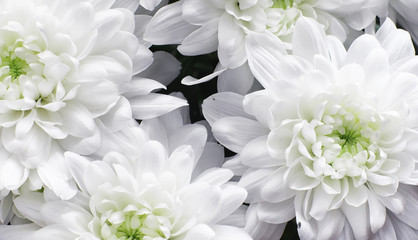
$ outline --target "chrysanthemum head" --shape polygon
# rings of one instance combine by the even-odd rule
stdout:
[[[379,147],[380,133],[380,119],[384,117],[377,114],[373,116],[361,109],[356,109],[356,105],[347,107],[339,104],[331,104],[328,102],[323,110],[323,115],[318,119],[306,119],[295,125],[295,129],[300,129],[297,146],[300,152],[304,152],[304,156],[312,159],[312,169],[316,176],[322,175],[336,179],[340,179],[345,176],[356,177],[364,176],[364,169],[371,167],[375,164],[376,159],[381,160],[386,158],[385,152]]]

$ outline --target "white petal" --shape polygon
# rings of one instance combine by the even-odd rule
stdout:
[[[293,198],[280,202],[272,203],[266,202],[262,202],[258,204],[257,205],[257,211],[259,219],[262,221],[273,224],[279,224],[288,222],[290,220],[295,217],[294,200]]]
[[[100,81],[96,81],[88,83],[84,83],[83,86],[78,89],[77,95],[77,99],[83,106],[89,110],[90,114],[94,117],[100,116],[106,113],[109,109],[115,105],[119,98],[118,90],[116,85],[110,81],[106,81],[102,79]],[[68,114],[67,111],[83,111],[77,109],[71,104],[67,104],[67,108],[62,110]]]
[[[386,239],[397,239],[393,224],[392,223],[389,216],[384,219],[386,220],[385,223],[381,229],[373,235],[373,240]],[[398,239],[407,239],[405,238],[399,237]],[[405,233],[404,232],[403,230],[401,234]]]
[[[376,33],[376,37],[379,41],[384,49],[388,52],[390,62],[393,63],[400,59],[410,57],[415,55],[415,53],[411,38],[408,32],[400,29],[397,29],[394,23],[387,17],[385,21]]]
[[[135,12],[139,5],[139,0],[117,0],[112,6],[112,8],[125,8],[133,12]]]
[[[328,53],[326,43],[326,37],[325,32],[318,23],[314,20],[310,18],[301,17],[296,23],[293,33],[292,39],[293,47],[293,54],[302,57],[312,63],[313,63],[313,57],[316,55],[320,55],[328,57]]]
[[[104,115],[99,118],[107,129],[108,130],[112,132],[115,132],[121,129],[126,126],[126,122],[127,124],[132,118],[132,111],[130,107],[129,101],[125,98],[121,97],[114,107],[110,109],[111,110]]]
[[[218,64],[215,69],[213,73],[203,77],[199,79],[197,79],[191,76],[186,76],[186,77],[182,79],[182,84],[187,85],[193,85],[209,81],[218,76],[226,70],[227,68],[225,67],[220,64]]]
[[[211,185],[221,185],[225,183],[230,180],[233,176],[233,172],[228,169],[218,168],[210,168],[203,172],[192,181],[195,182],[203,182],[207,183]]]
[[[265,200],[269,202],[281,202],[293,197],[298,192],[294,190],[289,188],[284,182],[284,176],[283,176],[287,168],[285,167],[281,167],[271,174],[262,188],[261,193],[261,197]]]
[[[148,172],[152,172],[156,175],[160,174],[165,167],[167,163],[168,156],[165,148],[159,142],[155,141],[149,141],[143,145],[143,149],[141,153],[142,158],[136,161],[140,161],[140,165],[141,169],[139,170],[144,173]]]
[[[154,10],[154,8],[155,8],[160,4],[161,0],[140,0],[140,2],[141,6],[150,11]]]
[[[159,116],[167,113],[173,110],[183,106],[187,106],[187,101],[176,97],[160,94],[153,93],[144,96],[140,96],[129,99],[133,113],[133,117],[136,119],[147,119]]]
[[[202,221],[210,221],[215,215],[219,209],[219,205],[221,200],[221,190],[220,188],[201,183],[195,183],[184,186],[178,193],[178,195],[183,204],[188,207],[183,210],[183,217],[198,217]],[[199,212],[202,214],[199,216],[195,216]]]
[[[404,223],[405,222],[400,221],[395,217],[391,217],[392,221],[393,227],[395,230],[397,239],[415,239],[418,234],[418,230],[411,227]]]
[[[3,160],[0,166],[0,185],[5,188],[11,190],[15,190],[19,188],[26,180],[28,176],[29,172],[29,169],[24,166],[16,159],[12,156],[7,157],[9,158]]]
[[[52,166],[46,165],[48,166],[38,168],[38,173],[44,184],[50,189],[59,197],[62,199],[69,199],[73,197],[76,193],[77,192],[77,188],[72,180],[68,180],[65,178],[63,173]]]
[[[149,23],[146,30],[144,34],[144,40],[152,43],[157,45],[172,44],[180,44],[188,35],[194,31],[198,27],[192,25],[185,21],[182,17],[182,8],[183,2],[175,2],[177,3],[170,4],[160,9],[154,16]]]
[[[84,172],[88,165],[89,161],[85,158],[77,154],[70,152],[66,152],[65,155],[65,159],[68,165],[68,167],[69,171],[76,182],[78,186],[83,192],[87,192],[86,185],[85,187],[84,180]]]
[[[261,168],[278,166],[283,163],[279,160],[274,158],[269,155],[267,147],[267,136],[262,136],[255,139],[248,143],[242,150],[238,157],[241,163],[249,167],[256,168]]]
[[[55,239],[68,240],[77,238],[78,236],[68,231],[64,225],[54,224],[53,225],[49,225],[33,233],[31,236],[32,239]]]
[[[366,10],[359,11],[349,15],[348,16],[344,18],[344,21],[352,28],[356,30],[361,30],[365,28],[369,25],[375,20],[376,16],[370,9],[364,9]]]
[[[30,235],[40,227],[35,224],[31,223],[31,224],[8,225],[0,225],[0,239],[5,240],[10,240],[33,239]]]
[[[286,173],[285,174],[286,183],[288,184],[289,188],[296,190],[307,190],[313,188],[319,184],[320,184],[320,179],[307,176],[304,172],[303,168],[299,164],[296,166],[288,169]]]
[[[181,63],[172,55],[166,52],[162,51],[158,51],[153,53],[154,59],[153,63],[145,70],[138,74],[139,77],[154,79],[155,80],[166,86],[172,82],[179,74],[181,69]],[[162,65],[165,68],[161,68]]]
[[[245,230],[252,236],[254,240],[264,240],[279,239],[282,235],[285,228],[286,224],[270,224],[259,220],[257,214],[257,204],[250,204],[250,208],[249,206],[246,216],[246,223]]]
[[[171,134],[169,141],[170,152],[182,145],[188,145],[192,147],[196,161],[199,159],[203,151],[206,142],[207,136],[206,128],[202,126],[197,124],[191,125],[186,125]],[[194,165],[195,166],[197,162],[195,162]]]
[[[99,12],[95,14],[95,20],[96,26],[98,33],[98,38],[97,36],[98,41],[96,44],[102,43],[107,41],[117,33],[123,25],[125,17],[123,12],[115,9],[112,10],[104,11]]]
[[[307,192],[299,192],[295,197],[295,210],[296,220],[298,228],[298,233],[300,238],[303,239],[315,239],[318,234],[317,232],[317,228],[316,224],[312,223],[314,221],[310,221],[305,218],[304,209],[305,208],[306,208],[305,202],[308,200],[305,198],[309,198],[308,194],[305,193]]]
[[[30,113],[28,115],[21,119],[17,122],[15,130],[16,132],[15,134],[17,138],[21,138],[30,131],[33,125],[34,121],[36,117],[36,111],[30,111]]]
[[[216,225],[211,228],[215,231],[215,236],[212,240],[251,240],[252,238],[243,230],[242,229],[230,226],[220,225]]]
[[[73,39],[77,40],[81,38],[81,37],[85,37],[88,32],[91,28],[94,20],[95,8],[90,4],[85,2],[81,2],[83,3],[74,4],[65,14],[61,20],[61,24],[62,28],[70,32]],[[82,28],[78,28],[75,26],[85,26]]]
[[[264,186],[267,180],[274,171],[275,170],[271,169],[267,168],[268,169],[248,169],[241,178],[238,184],[243,187],[248,191],[248,196],[246,202],[258,202],[262,200],[260,194],[261,190]]]
[[[247,59],[245,48],[245,35],[242,29],[236,25],[235,20],[232,16],[225,12],[220,19],[218,30],[219,28],[218,37],[219,44],[218,51],[218,57],[222,65],[231,68],[236,68],[244,64]]]
[[[151,16],[145,15],[140,14],[140,15],[137,14],[134,16],[135,20],[135,24],[134,35],[138,37],[140,45],[143,45],[147,47],[150,47],[152,44],[148,42],[143,39],[143,36],[148,25],[151,19]],[[143,10],[143,8],[139,6],[138,11]]]
[[[41,207],[45,202],[44,197],[43,199],[43,194],[39,192],[32,192],[30,193],[26,193],[14,199],[14,203],[19,212],[28,219],[40,226],[44,226],[46,224],[45,223],[40,212]]]
[[[416,212],[418,208],[418,190],[416,186],[412,186],[404,184],[401,184],[398,189],[398,190],[404,198],[405,204],[405,210],[402,214],[396,215],[398,218],[410,226],[416,229],[418,229],[418,221],[416,217]]]
[[[93,118],[90,112],[82,105],[74,102],[75,103],[68,104],[65,108],[60,111],[60,114],[63,120],[62,129],[71,135],[78,137],[87,137],[92,136],[96,128]]]
[[[142,72],[152,65],[153,61],[154,61],[153,54],[147,47],[141,44],[139,44],[137,49],[136,54],[132,61],[133,68],[132,70],[132,74],[134,75]]]
[[[362,64],[364,60],[368,57],[369,54],[373,49],[381,47],[378,41],[375,37],[371,35],[365,34],[356,39],[350,46],[350,47],[347,52],[345,63],[346,64],[351,63],[355,63]]]
[[[215,122],[212,127],[212,130],[215,137],[219,142],[231,150],[235,152],[240,152],[245,145],[254,139],[261,136],[268,134],[269,130],[264,127],[256,121],[247,118],[241,117],[225,117]]]
[[[194,31],[183,40],[182,44],[177,47],[178,51],[182,54],[188,56],[207,54],[216,51],[218,47],[217,31],[218,29],[218,20],[212,20],[198,29]]]
[[[334,200],[335,196],[336,195],[329,194],[325,192],[322,188],[318,186],[318,187],[314,189],[312,193],[313,194],[312,199],[312,201],[309,213],[312,217],[319,221],[323,220],[326,217],[333,200]]]
[[[218,224],[223,225],[236,226],[234,227],[244,228],[245,226],[245,215],[247,211],[248,208],[249,207],[245,205],[241,205],[237,210],[228,216],[217,223]]]
[[[267,91],[260,90],[262,91],[257,91],[246,95],[243,102],[243,106],[245,111],[250,114],[254,116],[263,126],[268,127],[269,127],[268,123],[268,119],[270,116],[270,107],[276,102],[268,95]]]
[[[245,43],[246,51],[247,49],[248,63],[251,71],[257,80],[264,86],[278,78],[276,77],[281,75],[277,68],[281,59],[286,53],[286,52],[280,40],[276,37],[267,34],[255,33],[251,33],[247,35]]]
[[[318,239],[335,239],[341,235],[344,225],[345,221],[346,223],[345,218],[341,212],[337,210],[333,210],[335,211],[328,212],[326,216],[323,220],[318,222]]]
[[[348,193],[345,199],[345,202],[350,205],[356,207],[358,207],[363,204],[367,201],[367,193],[369,190],[364,185],[360,185],[360,186],[356,188],[350,181],[350,185]]]
[[[191,180],[192,170],[193,172],[194,159],[194,155],[193,151],[191,147],[187,145],[183,145],[175,149],[170,156],[168,162],[169,169],[174,173],[176,174],[177,185],[179,188],[181,187],[189,184]]]
[[[211,1],[188,0],[186,0],[183,4],[183,13],[182,15],[185,20],[190,23],[196,25],[202,25],[208,22],[217,18],[219,18],[222,13],[222,10],[214,6]],[[216,29],[217,31],[217,26]]]
[[[224,162],[224,147],[219,144],[208,142],[205,146],[204,150],[193,171],[192,179],[194,179],[202,173],[203,174],[207,169],[221,167]]]
[[[217,84],[218,92],[234,92],[240,94],[247,94],[250,89],[253,85],[254,77],[251,72],[247,63],[246,63],[241,66],[237,68],[233,69],[227,69],[218,76],[218,80]]]
[[[225,184],[221,186],[222,190],[222,194],[219,211],[216,217],[213,221],[218,222],[222,220],[227,217],[238,209],[243,203],[247,196],[247,191],[244,189],[236,185],[230,184]]]
[[[185,236],[184,235],[184,240],[193,240],[197,239],[208,240],[213,239],[214,235],[215,237],[215,233],[212,229],[212,228],[205,224],[197,224],[189,230],[187,232]]]
[[[101,135],[98,129],[97,129],[93,132],[92,136],[86,137],[78,137],[68,136],[68,137],[64,139],[58,140],[59,144],[66,150],[74,152],[79,154],[88,155],[93,153],[100,147],[101,141]]]
[[[368,204],[369,208],[370,224],[372,232],[375,233],[381,228],[382,228],[386,221],[386,209],[378,200],[374,195],[374,193],[370,191],[368,191]]]
[[[367,204],[364,204],[357,207],[354,207],[344,204],[341,207],[342,212],[343,212],[351,226],[352,230],[353,228],[353,233],[356,239],[369,239],[371,235],[370,228],[370,224],[368,220],[367,208]]]
[[[202,105],[202,110],[204,116],[211,126],[217,121],[223,118],[233,116],[240,116],[249,118],[253,118],[245,112],[242,106],[242,104],[244,97],[238,94],[230,92],[226,92],[224,93],[216,93],[205,99]]]
[[[89,194],[92,195],[96,193],[98,189],[99,186],[107,182],[112,182],[116,177],[115,173],[114,172],[109,165],[103,162],[97,161],[95,161],[88,165],[84,172],[83,181],[86,188]]]

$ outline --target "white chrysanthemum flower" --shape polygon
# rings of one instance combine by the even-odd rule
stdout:
[[[252,48],[254,44],[267,44],[263,42],[254,42],[251,38],[256,38],[260,34],[275,38],[275,47],[291,49],[291,41],[296,20],[303,16],[314,19],[324,27],[328,33],[336,36],[344,41],[350,32],[361,30],[374,22],[376,15],[380,14],[382,6],[386,6],[381,1],[367,0],[336,1],[332,0],[221,0],[216,1],[204,0],[184,0],[167,5],[160,9],[151,20],[144,35],[145,39],[154,44],[180,44],[177,49],[184,55],[198,55],[217,51],[220,63],[214,74],[198,80],[187,76],[182,82],[186,84],[194,84],[209,80],[215,76],[221,74],[226,68],[237,69],[248,72],[248,66],[244,63],[254,55]],[[242,84],[248,85],[247,90],[251,87],[252,77]],[[237,83],[228,83],[232,86],[223,87],[223,89],[233,88]]]
[[[93,1],[79,0],[71,1],[25,0],[21,1],[5,0],[1,2],[0,17],[0,116],[1,136],[0,153],[2,157],[0,163],[0,184],[1,194],[0,199],[8,194],[8,190],[16,190],[26,181],[31,189],[38,189],[45,185],[62,197],[67,198],[75,194],[75,187],[64,164],[63,151],[68,150],[81,154],[92,154],[101,144],[99,122],[110,131],[118,131],[133,118],[151,118],[167,112],[185,104],[184,100],[149,92],[163,87],[162,83],[142,77],[151,74],[146,69],[153,63],[153,57],[147,46],[141,45],[133,33],[136,26],[133,13],[125,8],[110,9],[114,1]],[[141,30],[141,22],[136,25]]]
[[[375,36],[366,34],[356,39],[347,51],[336,37],[327,37],[319,25],[308,19],[301,19],[295,26],[299,39],[294,42],[295,56],[275,57],[259,54],[258,74],[264,80],[266,89],[244,96],[231,93],[218,93],[208,98],[203,105],[204,115],[211,124],[217,140],[239,154],[225,164],[241,176],[240,185],[245,187],[249,193],[247,200],[250,204],[246,227],[255,239],[267,239],[283,230],[285,223],[296,216],[299,234],[302,239],[415,239],[418,233],[418,222],[416,218],[418,207],[414,198],[417,194],[418,172],[415,168],[417,162],[418,118],[418,76],[417,71],[418,57],[414,57],[414,51],[409,34],[402,30],[398,30],[389,19],[385,22]],[[267,51],[260,46],[260,53]]]
[[[51,197],[48,191],[43,193],[33,192],[17,197],[14,201],[19,213],[34,222],[31,224],[0,226],[0,239],[67,239],[139,239],[150,240],[155,239],[214,240],[233,239],[242,240],[251,238],[245,231],[229,224],[237,221],[230,215],[240,208],[247,195],[245,190],[233,183],[226,183],[233,175],[232,171],[220,168],[211,168],[195,176],[195,166],[198,161],[205,160],[201,156],[205,143],[206,135],[205,128],[200,125],[187,125],[178,129],[179,136],[171,136],[170,141],[171,149],[167,149],[160,143],[150,139],[141,128],[131,128],[124,136],[130,139],[131,150],[125,146],[126,155],[116,152],[108,152],[101,161],[93,161],[72,153],[67,153],[70,170],[80,189],[77,195],[69,201]],[[206,160],[219,161],[217,151],[212,151],[212,159],[207,155]],[[188,140],[191,145],[182,145]],[[242,217],[238,222],[243,222]]]

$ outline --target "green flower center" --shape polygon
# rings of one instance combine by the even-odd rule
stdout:
[[[271,7],[276,8],[280,8],[284,9],[293,7],[295,4],[294,0],[273,0],[273,6]]]
[[[161,229],[164,228],[161,223],[155,215],[151,213],[139,214],[135,211],[129,211],[125,212],[124,221],[121,223],[113,223],[106,219],[106,224],[110,230],[109,234],[104,235],[102,234],[102,239],[108,240],[109,239],[130,240],[142,240],[146,237],[156,238],[163,239],[168,239],[170,233]]]
[[[360,152],[367,149],[371,145],[371,141],[370,139],[371,133],[377,130],[375,124],[372,122],[360,121],[357,117],[353,117],[353,115],[349,114],[338,119],[343,123],[341,125],[337,124],[334,129],[334,130],[329,136],[335,139],[337,143],[341,146],[341,151],[339,155],[340,156],[346,153],[349,153],[353,156],[357,155]]]
[[[116,228],[116,232],[115,235],[119,238],[117,239],[126,240],[141,240],[145,236],[144,235],[140,230],[140,228],[145,217],[146,216],[128,216],[125,218],[125,222],[120,225],[120,226]]]
[[[0,68],[3,67],[8,67],[9,69],[8,73],[2,74],[1,79],[2,82],[6,77],[10,76],[13,80],[17,79],[20,75],[23,75],[27,73],[30,68],[26,61],[19,58],[11,54],[8,56],[2,56],[1,59],[1,63]]]

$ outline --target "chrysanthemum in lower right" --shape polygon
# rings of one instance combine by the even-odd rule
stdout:
[[[204,101],[203,110],[217,140],[225,146],[238,154],[223,165],[242,175],[239,184],[248,190],[247,230],[257,239],[267,240],[278,239],[288,221],[296,217],[300,239],[418,239],[418,175],[416,167],[418,156],[418,63],[409,34],[396,28],[390,20],[386,20],[375,35],[365,34],[354,41],[347,51],[336,37],[326,36],[320,26],[308,19],[300,19],[295,28],[293,56],[283,56],[262,45],[255,46],[259,51],[251,63],[256,77],[264,83],[265,89],[243,96],[233,93],[217,93]]]

